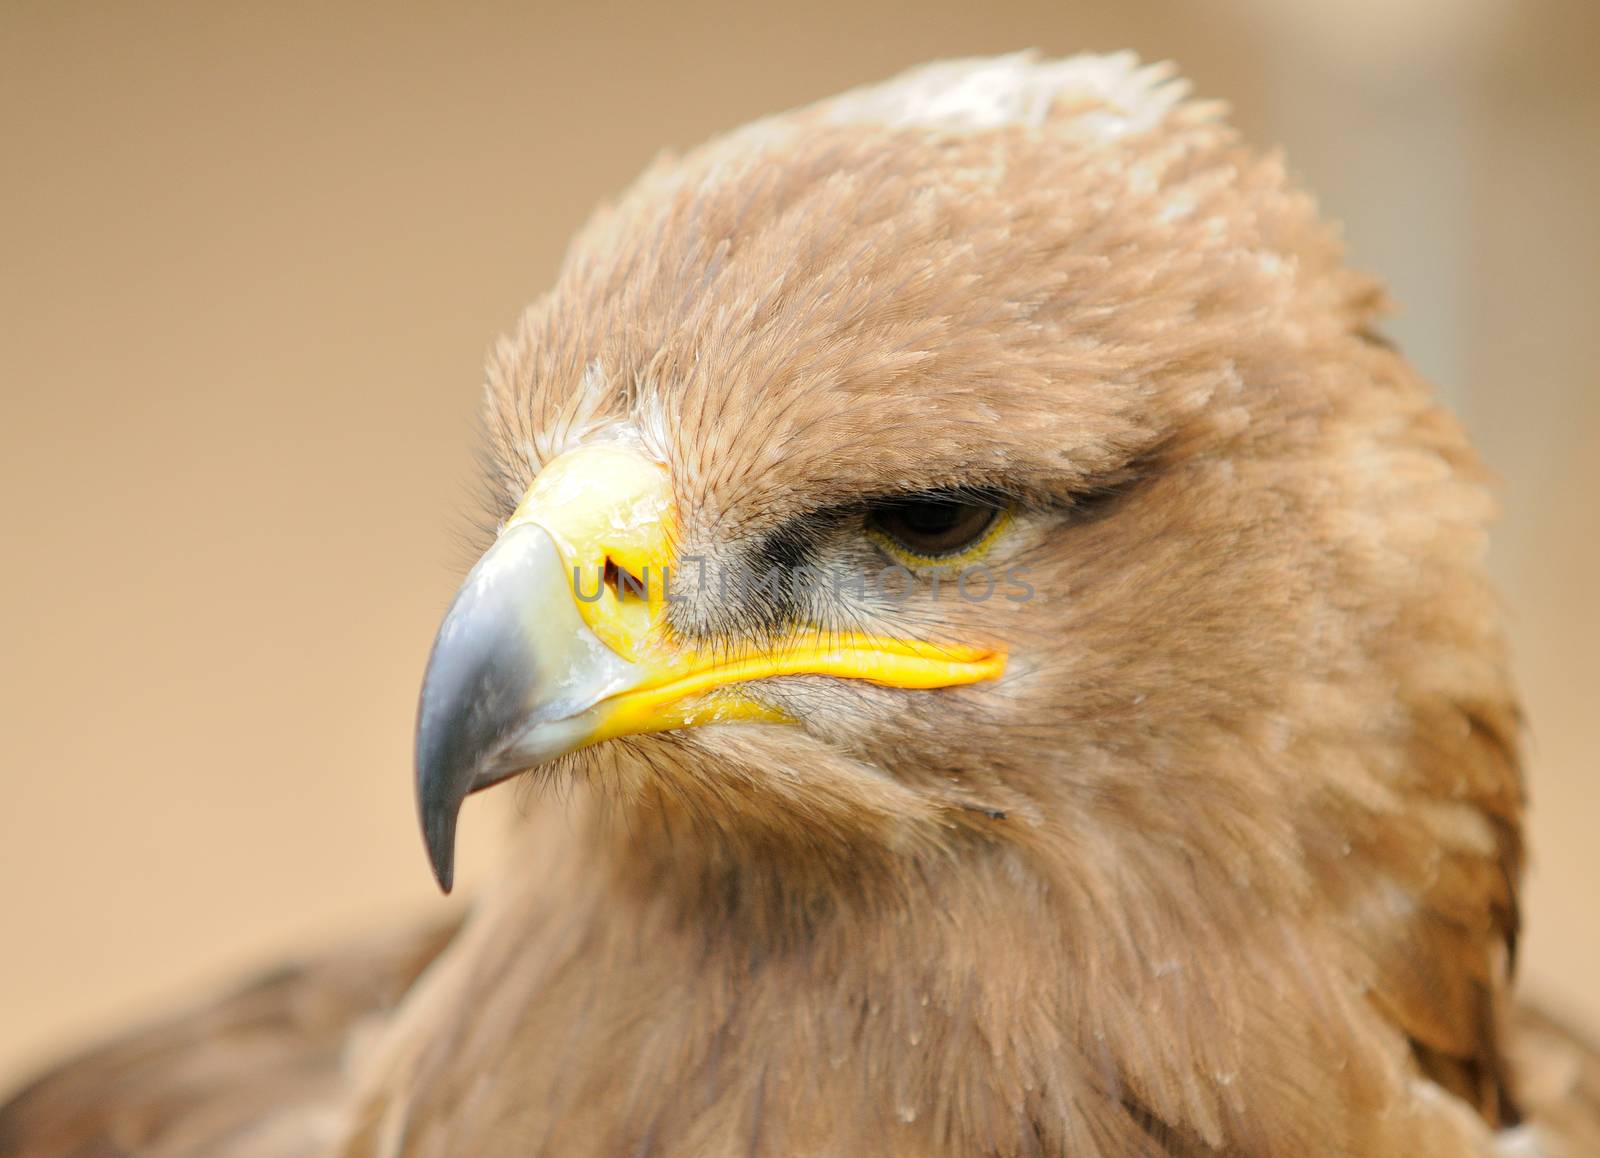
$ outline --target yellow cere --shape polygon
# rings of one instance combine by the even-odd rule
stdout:
[[[664,602],[663,568],[671,564],[674,508],[671,480],[665,468],[626,446],[606,443],[581,447],[553,459],[540,472],[503,530],[525,523],[534,523],[549,532],[565,562],[568,579],[574,586],[580,613],[596,636],[624,657],[636,658],[649,643]],[[648,600],[631,590],[622,598],[603,583],[607,561],[645,582]]]

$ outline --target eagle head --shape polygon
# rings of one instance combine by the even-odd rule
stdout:
[[[444,620],[428,669],[418,724],[417,788],[430,858],[446,889],[462,798],[517,773],[581,781],[631,817],[621,841],[674,829],[659,864],[714,848],[748,888],[771,865],[781,889],[907,879],[884,865],[953,866],[972,880],[1036,881],[1068,954],[1092,928],[1098,969],[1141,976],[1254,947],[1268,986],[1304,984],[1296,952],[1330,963],[1323,1005],[1375,992],[1437,1074],[1483,1053],[1516,926],[1513,890],[1520,866],[1516,714],[1479,561],[1490,504],[1464,437],[1373,324],[1386,303],[1376,283],[1345,268],[1340,244],[1274,157],[1260,158],[1166,71],[1114,56],[1046,63],[1024,56],[943,64],[750,126],[654,167],[578,234],[558,279],[490,358],[486,412],[495,537]],[[1452,1088],[1493,1082],[1475,1060]]]

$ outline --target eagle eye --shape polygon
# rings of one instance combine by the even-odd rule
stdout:
[[[868,529],[905,552],[924,559],[939,559],[962,553],[985,539],[998,522],[1003,509],[992,503],[978,502],[950,496],[931,495],[883,500],[869,505],[867,519]]]

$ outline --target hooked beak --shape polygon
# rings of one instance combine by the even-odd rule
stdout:
[[[492,545],[470,572],[439,628],[423,681],[416,735],[416,794],[425,843],[435,877],[445,893],[451,890],[457,817],[466,796],[568,752],[608,739],[731,720],[787,721],[783,714],[738,693],[740,685],[778,675],[817,674],[907,688],[950,687],[998,677],[1004,666],[1004,654],[988,649],[875,636],[807,631],[747,653],[699,651],[663,630],[676,524],[670,481],[665,468],[622,445],[598,444],[573,450],[546,465]]]

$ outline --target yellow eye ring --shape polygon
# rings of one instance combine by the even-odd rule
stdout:
[[[975,536],[955,549],[935,553],[919,551],[869,516],[866,530],[867,536],[897,562],[912,570],[953,570],[973,565],[983,558],[1012,521],[1012,513],[1007,507],[988,508],[987,520]]]

